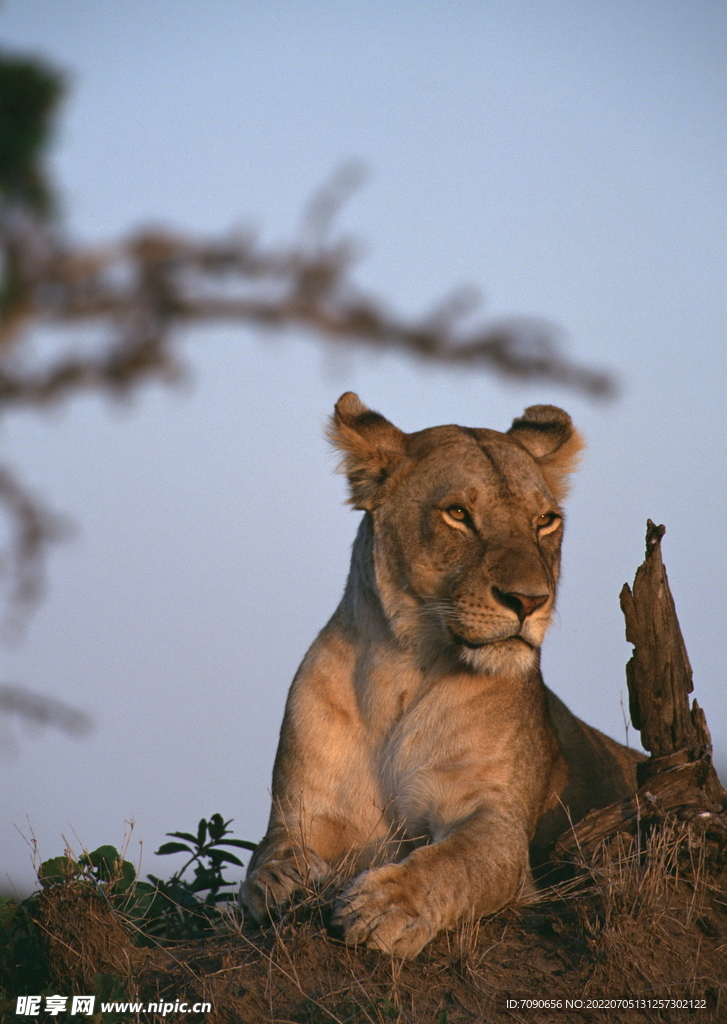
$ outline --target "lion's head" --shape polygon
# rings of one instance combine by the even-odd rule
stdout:
[[[395,638],[420,653],[423,665],[446,658],[485,673],[527,674],[537,663],[538,652],[552,615],[559,572],[563,522],[561,503],[567,491],[567,479],[584,444],[565,411],[552,406],[531,406],[506,434],[487,429],[441,426],[406,434],[349,392],[338,401],[329,431],[333,445],[341,451],[351,490],[350,503],[369,514],[367,528],[373,532],[373,565],[379,597]]]

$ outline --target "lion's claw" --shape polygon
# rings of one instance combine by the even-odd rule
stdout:
[[[411,891],[411,881],[405,868],[400,865],[394,864],[367,871],[352,882],[336,903],[332,925],[341,931],[345,942],[351,945],[364,945],[407,958],[416,956],[437,931],[425,911],[417,907]]]

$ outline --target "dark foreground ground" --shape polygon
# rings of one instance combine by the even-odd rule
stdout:
[[[40,899],[36,916],[54,992],[99,992],[108,1000],[142,1002],[145,1009],[93,1017],[97,1020],[184,1021],[188,1024],[319,1024],[408,1024],[598,1022],[727,1022],[727,816],[702,814],[688,824],[671,821],[645,837],[618,836],[589,860],[576,865],[575,876],[536,902],[522,904],[438,938],[414,961],[402,961],[374,951],[348,949],[326,933],[326,901],[312,896],[278,924],[262,931],[250,928],[231,913],[219,933],[203,941],[165,948],[140,948],[132,943],[129,928],[87,883],[70,882],[48,888]],[[148,1003],[210,1002],[211,1009],[203,1014],[150,1011]],[[15,1015],[15,994],[6,987],[8,1020],[32,1019]],[[91,1020],[88,1016],[68,1016],[69,1021]]]

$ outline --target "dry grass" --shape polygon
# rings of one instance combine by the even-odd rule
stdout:
[[[85,991],[98,973],[117,975],[131,998],[209,1000],[214,1010],[202,1019],[208,1024],[457,1024],[461,1022],[551,1024],[547,1011],[507,1008],[507,999],[562,1000],[688,998],[705,1000],[705,1008],[693,1017],[703,1024],[727,1020],[727,820],[717,829],[673,821],[639,838],[617,836],[576,867],[573,877],[488,919],[467,921],[452,933],[441,935],[413,961],[403,961],[374,951],[349,948],[327,934],[331,894],[309,891],[285,917],[262,930],[250,928],[234,910],[227,913],[217,937],[171,949],[134,948],[110,909],[79,883],[55,887],[45,892],[40,916],[57,991]],[[606,1013],[564,1008],[551,1017],[564,1024],[589,1020],[673,1022],[693,1019],[682,1009],[612,1008]]]

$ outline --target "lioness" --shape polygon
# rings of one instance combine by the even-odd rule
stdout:
[[[556,835],[591,809],[618,800],[634,790],[637,755],[576,718],[544,684],[539,669],[539,650],[554,608],[563,526],[562,499],[583,442],[564,410],[551,406],[530,406],[506,433],[448,425],[406,434],[348,392],[337,403],[328,433],[342,454],[353,506],[365,512],[352,551],[351,569],[341,603],[304,658],[289,692],[273,774],[273,802],[267,834],[249,864],[243,902],[258,922],[290,900],[296,890],[323,883],[337,872],[348,881],[336,905],[333,922],[346,939],[411,958],[436,934],[465,918],[494,912],[520,893]]]

